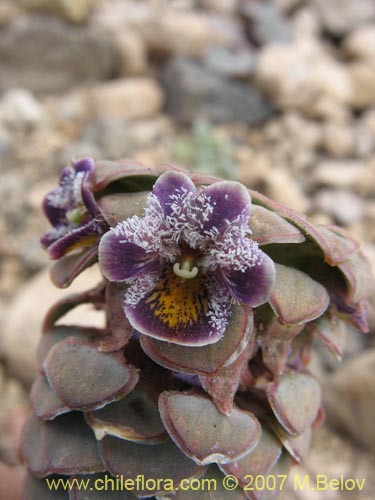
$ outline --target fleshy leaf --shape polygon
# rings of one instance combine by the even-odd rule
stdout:
[[[54,420],[43,424],[43,435],[45,439],[49,473],[68,474],[101,472],[105,470],[98,453],[97,442],[93,432],[84,420],[82,414],[74,412],[58,417]]]
[[[126,285],[111,282],[107,284],[106,293],[107,326],[108,335],[100,338],[96,344],[100,352],[110,352],[118,350],[122,348],[126,345],[132,334],[133,330],[123,312],[123,306],[122,304]]]
[[[262,434],[259,442],[253,451],[241,459],[237,461],[227,464],[220,465],[221,470],[226,474],[231,474],[236,476],[241,486],[244,486],[249,483],[249,475],[255,477],[258,475],[265,476],[275,464],[279,458],[282,450],[280,442],[271,431],[264,427],[262,427]]]
[[[247,365],[251,352],[250,348],[246,348],[236,360],[231,364],[218,370],[218,372],[213,376],[200,376],[199,379],[204,389],[212,398],[218,409],[226,415],[230,415],[232,409],[234,397],[238,388],[243,370]]]
[[[59,415],[71,411],[58,396],[51,389],[46,379],[43,375],[39,375],[37,379],[34,382],[31,388],[30,397],[31,404],[36,416],[44,420],[50,420]]]
[[[346,336],[347,328],[345,323],[339,319],[334,317],[330,318],[323,317],[319,319],[316,325],[316,330],[321,339],[324,343],[333,353],[340,361],[341,359],[345,345]]]
[[[146,200],[149,193],[145,190],[140,192],[128,193],[116,193],[103,196],[98,202],[98,205],[107,223],[113,227],[118,223],[127,219],[135,215],[142,216],[146,205]]]
[[[268,385],[266,391],[269,402],[277,419],[289,434],[296,435],[300,434],[306,430],[313,423],[317,416],[321,402],[321,390],[319,384],[313,376],[306,372],[302,372],[288,371],[281,377]]]
[[[107,469],[113,476],[120,475],[126,478],[135,478],[139,475],[144,476],[144,485],[149,478],[155,480],[156,487],[159,482],[159,489],[152,490],[151,488],[142,487],[142,483],[136,483],[134,493],[141,497],[159,494],[163,492],[163,487],[170,486],[173,477],[173,484],[178,485],[182,479],[186,479],[194,477],[202,471],[202,468],[183,455],[175,444],[169,440],[165,443],[153,445],[148,445],[140,444],[109,436],[105,436],[99,444],[100,451]]]
[[[220,412],[212,401],[203,396],[188,392],[166,391],[159,396],[159,409],[162,420],[169,434],[185,454],[197,463],[204,465],[211,463],[226,463],[237,460],[251,451],[259,441],[261,432],[260,424],[253,414],[234,407],[229,417]]]
[[[370,295],[370,293],[374,291],[374,280],[369,262],[359,251],[354,256],[338,265],[338,267],[344,275],[347,283],[348,292],[347,299],[354,304],[359,302]]]
[[[98,473],[100,474],[80,475],[70,476],[71,484],[76,484],[69,493],[69,500],[136,500],[137,497],[127,490],[123,484],[123,480],[128,478],[117,478],[105,473]],[[89,482],[89,487],[87,488],[78,487],[77,485],[85,484],[85,482]],[[45,500],[41,497],[34,500]]]
[[[45,331],[40,340],[37,349],[37,356],[38,366],[41,373],[44,373],[44,362],[51,348],[58,343],[70,337],[79,340],[86,341],[92,337],[90,334],[92,329],[88,332],[84,328],[78,327],[69,326],[61,325],[55,325],[51,330]]]
[[[97,443],[94,434],[83,418],[81,413],[70,413],[69,414],[57,417],[53,421],[45,422],[40,421],[33,415],[29,416],[23,431],[21,450],[22,456],[32,473],[38,477],[42,477],[54,473],[63,474],[100,472],[105,470],[98,454]]]
[[[86,418],[89,424],[93,429],[98,440],[102,439],[106,435],[112,435],[124,439],[137,442],[158,443],[166,440],[166,433],[160,417],[156,402],[143,390],[137,386],[133,391],[124,398],[119,401],[110,404],[101,409],[86,414]]]
[[[261,333],[259,337],[262,351],[263,362],[274,375],[281,375],[285,368],[289,353],[291,343],[295,337],[299,334],[304,327],[304,324],[300,325],[288,325],[282,324],[274,317]]]
[[[24,484],[24,493],[23,500],[70,500],[68,491],[61,487],[57,489],[49,487],[45,479],[39,479],[32,476],[28,474],[25,479]],[[58,481],[59,476],[50,476],[50,480]]]
[[[304,235],[300,232],[298,228],[285,220],[276,213],[261,206],[257,205],[253,205],[251,211],[249,225],[252,231],[252,238],[260,244],[258,245],[266,245],[272,243],[302,243],[305,239]]]
[[[183,346],[153,339],[145,336],[141,336],[141,346],[145,353],[153,360],[160,365],[166,368],[185,373],[204,375],[211,374],[215,374],[221,367],[226,366],[234,362],[244,349],[249,342],[251,337],[253,325],[253,317],[252,310],[246,306],[233,306],[232,310],[232,314],[225,332],[221,340],[214,344],[199,347],[199,348]]]
[[[273,428],[282,443],[284,447],[293,458],[299,463],[303,462],[303,461],[307,456],[309,452],[311,444],[312,432],[311,427],[309,427],[297,436],[290,436],[280,425],[276,424]]]
[[[138,380],[138,373],[132,366],[126,365],[122,356],[98,352],[93,345],[74,339],[67,338],[56,345],[50,351],[45,361],[46,373],[50,386],[67,406],[73,409],[93,409],[100,408],[105,404],[122,398],[133,389]]]
[[[269,302],[276,315],[282,323],[291,324],[298,324],[304,322],[310,321],[320,316],[327,309],[329,302],[329,297],[325,288],[319,283],[311,278],[306,274],[296,269],[284,266],[280,264],[275,264],[276,270],[276,282]]]
[[[52,282],[59,288],[67,288],[77,276],[87,268],[94,264],[97,260],[98,256],[98,246],[94,246],[91,248],[82,252],[66,256],[57,261],[50,269],[50,274]]]
[[[47,475],[48,467],[48,461],[46,451],[46,447],[45,438],[43,434],[43,422],[37,418],[33,413],[27,418],[22,431],[20,453],[22,458],[26,463],[28,468],[34,476],[41,477]]]

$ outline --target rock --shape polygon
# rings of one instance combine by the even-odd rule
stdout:
[[[374,61],[375,57],[375,25],[368,25],[359,28],[348,35],[344,42],[343,47],[345,53],[350,57],[356,58],[362,60],[370,60]]]
[[[11,130],[28,130],[40,124],[45,116],[44,109],[42,105],[28,90],[17,88],[6,91],[3,95],[0,101],[0,123],[1,123]]]
[[[0,355],[5,361],[8,370],[24,382],[31,383],[37,373],[36,366],[36,348],[40,337],[42,321],[48,309],[57,301],[71,293],[75,293],[86,290],[96,285],[100,280],[100,273],[97,266],[88,269],[75,280],[68,291],[55,288],[50,280],[48,270],[44,270],[36,275],[19,290],[7,310],[0,339]],[[98,327],[104,326],[102,313],[94,310],[88,306],[81,306],[62,319],[67,324],[85,324]]]
[[[256,65],[256,54],[248,47],[237,49],[232,49],[216,47],[207,51],[203,59],[203,64],[209,69],[225,77],[242,78],[248,77],[254,74]]]
[[[328,154],[336,158],[347,157],[351,155],[354,149],[354,142],[353,133],[352,129],[348,126],[344,124],[336,124],[330,122],[324,125],[323,142],[324,147]]]
[[[123,75],[138,76],[146,73],[148,64],[147,57],[147,49],[146,44],[142,36],[134,29],[129,28],[125,31],[116,32],[114,39],[118,50],[120,62],[120,74]]]
[[[363,217],[364,211],[364,202],[356,195],[348,191],[341,190],[335,191],[327,189],[318,192],[315,198],[315,203],[319,209],[332,215],[340,224],[349,225],[358,221]]]
[[[134,30],[142,36],[148,51],[164,54],[172,54],[196,57],[200,57],[210,48],[218,46],[228,47],[237,44],[242,38],[239,25],[234,19],[224,15],[183,9],[174,7],[168,3],[154,2],[120,1],[122,2],[102,2],[93,17],[93,22],[102,29],[110,31],[115,37],[118,32],[126,33],[129,29]]]
[[[290,42],[292,39],[292,32],[287,20],[282,13],[274,3],[270,3],[258,0],[246,0],[240,3],[240,12],[244,19],[246,34],[251,41],[257,45],[265,45],[270,43],[283,42]]]
[[[372,63],[364,63],[362,62],[354,63],[349,66],[349,70],[352,86],[352,92],[349,99],[350,105],[356,109],[364,109],[375,104],[375,61]]]
[[[130,120],[148,117],[157,114],[161,109],[163,102],[163,94],[162,90],[155,80],[148,78],[129,78],[125,79],[120,79],[99,85],[91,89],[90,97],[92,106],[95,115],[99,118],[117,120]]]
[[[313,0],[313,4],[317,10],[324,28],[330,33],[335,36],[344,36],[360,26],[370,23],[375,20],[375,3],[371,0]]]
[[[216,122],[232,122],[237,121],[252,125],[256,125],[265,121],[273,114],[274,110],[256,87],[251,84],[233,81],[219,76],[196,62],[183,58],[174,58],[167,66],[162,79],[165,89],[167,110],[177,121],[187,124],[191,124],[200,119]]]
[[[330,160],[322,160],[312,174],[312,180],[314,184],[322,185],[341,189],[354,190],[364,195],[369,195],[374,190],[373,183],[373,169],[368,165],[363,162],[354,160]]]
[[[96,0],[55,0],[52,2],[49,0],[15,0],[15,2],[27,10],[33,11],[37,11],[54,14],[74,23],[78,23],[86,20],[92,8],[96,2]]]
[[[267,185],[266,190],[268,196],[276,201],[281,203],[291,208],[301,212],[306,212],[311,204],[303,192],[302,186],[287,171],[280,169],[272,169],[269,176],[266,180]]]
[[[328,422],[334,427],[343,431],[359,442],[365,447],[375,451],[375,430],[373,418],[375,411],[375,386],[374,382],[375,364],[375,348],[364,353],[345,362],[325,383],[324,402],[327,413]]]
[[[101,157],[110,160],[116,160],[130,155],[131,147],[131,142],[129,136],[131,127],[128,123],[118,120],[100,119],[89,123],[83,133],[83,138],[82,140],[84,144],[91,144],[99,148]]]
[[[257,78],[260,84],[269,94],[278,105],[286,109],[298,109],[311,114],[313,104],[320,99],[330,99],[338,103],[347,104],[352,96],[352,82],[349,73],[344,65],[332,59],[314,39],[300,39],[294,45],[280,44],[275,44],[267,46],[260,52],[257,67]]]
[[[3,0],[0,4],[0,27],[4,26],[14,19],[19,15],[19,8],[11,1],[13,0]]]
[[[0,32],[0,92],[12,87],[19,86],[20,82],[31,91],[36,93],[49,92],[57,92],[70,90],[73,86],[89,81],[106,79],[112,75],[117,64],[117,55],[114,46],[104,34],[87,26],[81,27],[68,25],[56,18],[45,16],[33,15],[26,17],[20,17]]]

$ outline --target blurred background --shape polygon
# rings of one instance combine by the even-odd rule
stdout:
[[[307,214],[315,223],[335,223],[349,230],[360,242],[374,269],[375,265],[375,0],[0,0],[0,316],[0,500],[18,500],[22,470],[16,463],[17,434],[28,410],[27,393],[35,373],[35,351],[42,317],[48,306],[66,292],[54,290],[48,279],[48,259],[39,246],[39,235],[48,229],[39,209],[43,195],[56,184],[61,168],[73,158],[117,159],[129,156],[149,166],[174,163],[227,178],[236,179],[286,205]],[[316,346],[311,368],[324,385],[327,424],[316,432],[313,449],[303,467],[298,467],[295,473],[366,479],[365,491],[292,491],[290,484],[280,500],[369,500],[375,497],[374,471],[375,433],[375,343],[373,338],[348,331],[346,351],[341,365],[322,346]],[[95,283],[97,276],[95,269],[86,272],[72,287],[74,292]],[[98,322],[87,310],[83,317]],[[369,320],[374,331],[374,312]]]

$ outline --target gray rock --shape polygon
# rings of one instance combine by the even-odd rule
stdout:
[[[375,451],[375,428],[374,424],[375,404],[375,350],[372,349],[346,362],[330,377],[325,385],[324,402],[327,413],[327,420],[335,427],[348,433],[363,445]]]
[[[35,15],[17,19],[0,32],[0,91],[16,86],[22,85],[32,91],[39,93],[64,91],[75,85],[89,81],[105,79],[111,76],[117,63],[116,51],[105,35],[88,27],[79,27],[70,25],[52,17]]]
[[[349,225],[357,222],[364,216],[364,202],[360,197],[350,191],[342,190],[321,189],[317,194],[315,198],[315,202],[318,208],[324,212],[334,217],[340,224]]]
[[[247,47],[242,49],[236,50],[225,48],[216,47],[207,51],[203,60],[205,66],[210,69],[226,77],[241,78],[252,76],[254,74],[256,66],[256,53]]]
[[[240,121],[250,125],[256,125],[263,122],[273,115],[274,110],[270,103],[264,98],[259,89],[248,83],[237,82],[225,78],[197,63],[185,58],[174,58],[167,66],[162,78],[166,93],[166,104],[168,112],[178,121],[185,124],[191,124],[199,119],[207,120],[215,123]]]
[[[372,0],[313,0],[313,3],[318,13],[323,25],[332,35],[339,36],[343,36],[362,25],[370,23],[375,20],[375,2]]]
[[[282,12],[275,4],[257,0],[245,0],[241,5],[241,12],[244,18],[246,31],[251,41],[257,45],[261,45],[278,42],[290,42],[292,39],[292,32],[287,20],[284,16]]]

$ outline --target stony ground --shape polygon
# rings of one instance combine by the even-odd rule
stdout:
[[[113,158],[132,157],[150,166],[173,162],[238,180],[293,208],[307,213],[315,222],[340,224],[356,236],[375,269],[375,5],[373,0],[144,0],[2,0],[0,7],[0,176],[1,216],[0,223],[0,309],[1,313],[0,360],[0,462],[13,462],[16,436],[27,407],[26,393],[34,372],[33,352],[43,311],[55,296],[48,286],[46,257],[37,240],[47,226],[39,211],[43,194],[55,184],[61,167],[73,157]],[[374,463],[375,361],[374,341],[349,332],[347,354],[340,369],[328,355],[319,351],[313,370],[325,383],[328,424],[317,433],[314,448],[304,467],[311,474],[322,473],[369,478],[365,492],[284,492],[280,497],[313,500],[373,498],[375,486],[370,477]],[[16,498],[16,494],[2,491],[2,474],[11,470],[0,464],[0,499]],[[87,277],[79,286],[84,286],[93,277]],[[370,323],[375,330],[374,312]]]

